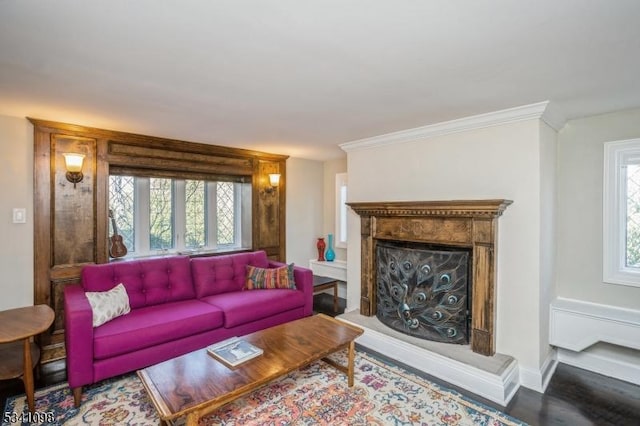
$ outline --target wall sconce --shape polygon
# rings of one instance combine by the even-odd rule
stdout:
[[[85,156],[84,154],[70,153],[65,153],[61,155],[63,155],[65,159],[65,164],[67,172],[66,175],[66,179],[74,184],[74,189],[76,188],[76,184],[83,180],[83,175],[82,171],[83,163]]]
[[[267,194],[273,194],[279,185],[280,178],[281,174],[269,174],[269,180],[270,186],[265,188],[264,191]]]

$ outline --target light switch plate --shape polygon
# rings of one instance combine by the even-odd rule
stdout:
[[[24,208],[13,208],[13,223],[26,223],[26,209]]]

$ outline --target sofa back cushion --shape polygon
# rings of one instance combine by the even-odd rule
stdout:
[[[265,251],[256,251],[252,252],[210,257],[195,258],[191,260],[191,265],[196,294],[198,298],[234,291],[242,291],[245,284],[247,265],[265,268],[269,265],[268,259]]]
[[[131,308],[133,309],[170,302],[195,298],[195,292],[191,276],[189,256],[169,256],[161,258],[138,260],[127,260],[95,265],[88,265],[84,267],[81,274],[84,291],[106,291],[122,283],[127,291]]]

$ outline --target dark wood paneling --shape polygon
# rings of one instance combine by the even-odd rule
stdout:
[[[51,230],[52,211],[51,188],[51,153],[50,132],[39,130],[36,126],[34,137],[34,304],[49,304],[50,298],[49,274],[51,265],[51,247],[52,243]]]
[[[51,171],[53,176],[51,184],[51,196],[54,201],[52,214],[53,220],[53,236],[52,245],[53,255],[52,266],[71,265],[96,262],[95,207],[95,175],[96,153],[96,140],[94,139],[63,135],[52,135],[52,142]],[[75,185],[65,178],[66,170],[63,154],[68,152],[85,154],[83,172],[84,176],[83,181]]]
[[[284,161],[274,162],[276,161],[259,160],[257,163],[256,172],[254,176],[254,188],[258,188],[254,194],[255,214],[253,221],[253,239],[255,248],[265,250],[271,259],[285,261],[284,245],[285,213],[284,206],[286,182],[285,167]],[[279,187],[271,189],[268,174],[280,173],[281,177]]]
[[[53,308],[55,315],[52,332],[54,334],[59,334],[64,332],[64,300],[63,293],[65,286],[73,284],[79,284],[80,280],[76,278],[65,280],[51,280],[51,307]]]
[[[59,359],[64,353],[64,329],[63,290],[66,285],[79,283],[81,268],[87,264],[108,262],[109,221],[108,216],[108,185],[110,169],[124,171],[144,168],[176,177],[175,173],[193,178],[209,178],[221,175],[252,182],[253,249],[265,249],[271,259],[285,260],[286,156],[212,145],[195,143],[34,119],[29,119],[34,125],[34,303],[50,305],[56,313],[52,333],[43,333],[41,340],[44,360]],[[84,179],[73,188],[73,184],[67,181],[63,155],[66,151],[85,154],[83,169]],[[261,196],[268,183],[268,173],[281,173],[280,185],[272,196]]]
[[[184,163],[189,162],[193,171],[209,171],[214,167],[220,174],[247,175],[252,175],[252,158],[237,158],[172,150],[168,150],[162,147],[158,148],[124,143],[110,140],[108,153],[110,164],[157,169],[184,170]]]

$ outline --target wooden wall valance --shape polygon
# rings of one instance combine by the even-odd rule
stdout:
[[[470,249],[472,257],[471,284],[470,294],[471,304],[471,320],[470,345],[473,351],[486,355],[493,355],[495,351],[495,313],[497,244],[498,218],[513,201],[498,199],[491,200],[433,201],[399,202],[357,202],[347,203],[361,218],[361,290],[360,311],[362,315],[371,316],[376,315],[376,267],[375,263],[376,243],[381,240],[414,242],[444,246],[466,247]]]

